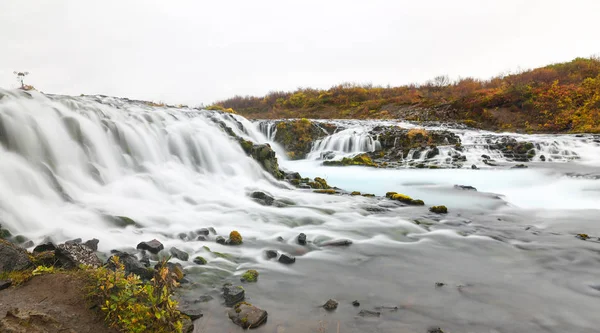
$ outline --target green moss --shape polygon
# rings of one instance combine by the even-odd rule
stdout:
[[[413,200],[411,197],[403,194],[396,193],[390,196],[391,199],[394,200],[407,203],[411,203]]]
[[[254,270],[247,270],[246,272],[242,274],[241,279],[242,282],[257,282],[258,277],[259,275],[258,271]]]
[[[361,192],[357,191],[352,191],[350,195],[354,196],[361,195]]]
[[[252,150],[253,145],[254,145],[252,141],[241,139],[239,141],[242,148],[247,154],[250,154]]]
[[[313,179],[315,182],[320,184],[322,189],[329,189],[330,187],[327,183],[325,179],[318,177],[317,177]]]
[[[397,192],[387,192],[385,196],[386,196],[386,197],[391,199],[391,197],[395,194],[397,194]]]
[[[298,185],[300,184],[300,180],[298,179],[293,179],[289,181],[291,182],[290,183],[293,185],[299,186]]]
[[[196,256],[193,260],[193,262],[199,265],[205,265],[207,262],[207,260],[201,256]]]
[[[375,197],[375,195],[374,194],[366,193],[367,194],[362,194],[362,196],[367,197]]]
[[[368,154],[364,153],[355,156],[351,158],[346,157],[339,161],[324,161],[323,164],[325,166],[348,166],[355,165],[366,166],[377,167],[378,165],[372,161]]]
[[[321,189],[317,190],[312,191],[316,193],[327,194],[336,194],[337,192],[333,189]]]
[[[448,211],[446,206],[440,205],[442,206],[433,206],[429,208],[430,211],[434,213],[441,214],[446,214]]]
[[[237,231],[236,232],[235,230],[231,232],[229,236],[231,246],[232,245],[239,245],[243,242],[241,234]]]
[[[422,206],[425,204],[423,200],[417,199],[416,200],[412,200],[411,204],[413,205]]]

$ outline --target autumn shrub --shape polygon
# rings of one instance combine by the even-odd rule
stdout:
[[[181,332],[183,315],[177,310],[177,302],[173,300],[172,294],[178,283],[166,265],[166,259],[161,262],[150,282],[143,282],[138,275],[126,273],[123,265],[115,255],[112,259],[114,270],[104,267],[86,270],[89,281],[88,297],[95,304],[99,305],[109,326],[125,332],[155,332],[160,333]]]

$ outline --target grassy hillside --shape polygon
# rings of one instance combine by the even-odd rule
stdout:
[[[305,88],[290,92],[273,92],[261,97],[248,96],[244,97],[238,96],[216,103],[210,108],[221,109],[232,109],[248,118],[353,118],[362,119],[371,118],[386,119],[397,118],[421,121],[437,120],[446,121],[461,121],[471,126],[488,129],[536,132],[600,132],[600,58],[577,58],[569,62],[555,64],[515,74],[484,80],[466,78],[453,82],[443,75],[424,84],[393,87],[378,87],[370,85],[342,84],[326,90]]]

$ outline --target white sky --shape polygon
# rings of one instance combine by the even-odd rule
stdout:
[[[33,0],[0,0],[0,88],[17,87],[14,70],[32,72],[26,82],[45,92],[67,94],[101,94],[193,105],[210,102],[235,95],[262,94],[272,90],[292,90],[298,87],[326,88],[344,82],[400,85],[412,82],[423,82],[437,75],[447,74],[452,78],[470,76],[487,78],[503,72],[525,69],[600,53],[600,1],[596,0],[497,0],[433,0],[425,1],[379,0],[263,1],[259,0],[219,1],[141,0],[137,1]]]

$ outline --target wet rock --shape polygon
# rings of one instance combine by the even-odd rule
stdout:
[[[473,164],[471,167],[471,169],[476,170],[480,169],[475,165]]]
[[[215,235],[217,234],[216,230],[214,229],[216,228],[210,227],[208,229],[210,232],[211,233]]]
[[[267,319],[268,315],[266,311],[247,303],[243,302],[236,305],[233,309],[229,310],[228,315],[229,317],[235,324],[240,326],[245,329],[256,328],[263,324]]]
[[[352,304],[354,307],[358,307],[360,306],[360,302],[357,300],[356,300],[352,302]]]
[[[225,245],[226,241],[226,239],[222,236],[217,236],[215,240],[218,244],[222,244]]]
[[[9,239],[12,235],[10,231],[4,228],[0,225],[0,239]]]
[[[203,228],[196,230],[196,234],[206,236],[208,236],[210,232],[210,230],[206,228]]]
[[[446,285],[445,283],[441,282],[436,282],[435,285],[437,287],[442,287]]]
[[[8,280],[0,280],[0,291],[8,288],[12,285],[12,281]]]
[[[250,149],[249,148],[249,153],[253,159],[255,159],[263,168],[266,171],[272,175],[277,179],[283,179],[283,174],[279,168],[278,161],[275,153],[269,144],[261,144],[259,145],[252,145]]]
[[[199,306],[199,303],[184,297],[181,297],[181,294],[175,292],[174,298],[178,303],[177,307],[180,312],[185,315],[189,317],[192,321],[201,318],[203,314]]]
[[[162,250],[164,249],[164,245],[159,241],[155,239],[152,239],[154,240],[139,243],[136,248],[140,250],[145,250],[153,254],[157,254]]]
[[[265,253],[266,258],[269,259],[276,258],[278,255],[277,251],[273,250],[266,250]]]
[[[189,257],[189,254],[185,252],[174,247],[171,247],[169,251],[172,256],[180,260],[184,261],[188,261]]]
[[[262,205],[269,206],[273,205],[275,198],[263,192],[259,191],[254,191],[256,192],[251,193],[250,197],[252,198],[258,203]]]
[[[275,239],[279,242],[284,242],[285,241],[283,237],[279,236]]]
[[[230,232],[229,238],[227,243],[231,245],[240,245],[243,243],[243,239],[240,233],[239,232],[234,230]]]
[[[98,248],[99,240],[94,238],[92,239],[87,241],[82,244],[95,251],[98,251]]]
[[[245,291],[243,287],[241,286],[235,286],[231,284],[225,284],[223,287],[223,296],[225,300],[225,304],[230,307],[244,300],[245,296]]]
[[[358,314],[359,316],[364,317],[380,317],[381,313],[381,312],[372,311],[368,310],[361,310]]]
[[[513,166],[512,165],[511,169],[524,169],[529,167],[523,164],[518,164]]]
[[[578,234],[577,233],[576,238],[583,240],[586,240],[590,238],[588,234]]]
[[[189,239],[188,234],[184,233],[180,233],[176,236],[181,240],[186,241]]]
[[[546,157],[543,155],[542,155],[538,158],[540,158],[540,161],[545,162],[546,161]]]
[[[323,306],[324,309],[328,311],[332,311],[336,309],[337,309],[339,303],[334,299],[329,299]]]
[[[300,233],[297,238],[297,240],[298,244],[302,245],[306,245],[306,240],[307,236],[304,233]]]
[[[475,187],[466,185],[454,185],[455,190],[456,189],[463,190],[478,191],[477,190]]]
[[[438,148],[434,146],[433,148],[428,151],[426,155],[426,159],[430,159],[436,156],[440,153]]]
[[[444,214],[448,213],[447,207],[442,205],[440,206],[433,206],[429,208],[430,211],[437,214]]]
[[[76,268],[81,265],[85,265],[95,267],[100,267],[102,263],[93,250],[88,247],[81,244],[75,244],[77,243],[69,244],[64,243],[58,246],[55,252],[55,256],[60,266],[67,269]]]
[[[438,328],[430,328],[428,329],[428,333],[444,333],[444,332],[441,328],[437,327]]]
[[[199,235],[196,239],[198,241],[207,241],[207,237],[203,235]]]
[[[34,246],[34,245],[33,241],[29,240],[25,241],[24,243],[20,244],[20,248],[21,247],[25,249],[29,248]]]
[[[193,261],[195,264],[200,265],[205,265],[207,263],[206,259],[200,256],[196,256]]]
[[[7,241],[0,240],[0,273],[5,272],[17,270],[22,270],[27,268],[31,266],[32,264],[27,252],[23,249]]]
[[[126,275],[133,274],[140,276],[143,280],[148,280],[152,279],[154,275],[154,271],[146,266],[140,261],[138,261],[137,257],[133,255],[123,252],[117,252],[110,257],[107,262],[107,267],[114,270],[115,268],[114,261],[114,257],[118,258],[118,261],[123,264]],[[149,260],[148,265],[149,267]]]
[[[279,258],[278,260],[280,263],[287,264],[291,264],[295,263],[296,259],[295,257],[284,253],[282,253]]]
[[[488,155],[484,154],[480,156],[482,157],[481,158],[488,160],[492,158]]]
[[[334,240],[326,241],[320,244],[320,246],[348,246],[352,244],[353,243],[351,240],[345,239],[342,239],[338,240]]]
[[[37,252],[53,251],[56,250],[56,246],[51,242],[47,242],[36,246],[33,250],[34,253]]]

